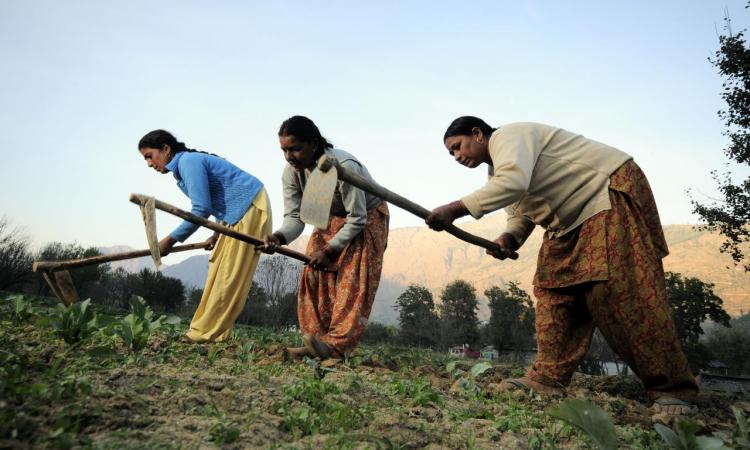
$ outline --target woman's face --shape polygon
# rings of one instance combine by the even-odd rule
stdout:
[[[489,137],[485,137],[479,128],[474,128],[471,135],[459,135],[446,138],[444,144],[451,156],[460,164],[473,169],[483,163],[492,164],[489,156],[488,145],[487,141]]]
[[[284,155],[285,160],[294,168],[298,170],[311,169],[315,163],[314,153],[315,155],[315,144],[311,142],[306,142],[298,140],[295,136],[291,135],[279,136],[279,143]]]
[[[161,149],[147,147],[141,148],[140,151],[146,161],[148,166],[161,173],[168,173],[166,166],[172,159],[171,149],[167,144]]]

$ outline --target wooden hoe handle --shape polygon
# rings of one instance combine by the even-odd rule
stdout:
[[[230,228],[184,210],[172,205],[156,199],[155,202],[155,208],[171,214],[181,218],[197,225],[205,227],[217,232],[241,241],[257,246],[266,244],[262,239],[246,234],[235,231]],[[295,251],[283,246],[276,247],[276,253],[301,261],[306,264],[310,263],[310,259],[307,255]],[[139,204],[144,204],[149,197],[141,194],[131,194],[129,199],[132,203]]]
[[[32,266],[33,272],[42,271],[56,271],[92,265],[96,265],[114,261],[123,260],[152,255],[149,249],[117,253],[77,259],[60,261],[35,261]],[[198,249],[205,249],[209,242],[202,242],[200,243],[189,244],[172,247],[170,253],[186,251]]]
[[[335,165],[338,178],[352,185],[372,194],[409,212],[425,220],[431,212],[425,208],[355,173],[351,173],[341,166],[334,158],[330,158],[325,155],[318,160],[318,168],[324,172],[330,170],[331,165]],[[494,251],[500,251],[501,247],[497,243],[480,237],[467,232],[452,224],[445,228],[445,231],[466,242]],[[518,253],[512,252],[509,256],[510,259],[518,259]]]

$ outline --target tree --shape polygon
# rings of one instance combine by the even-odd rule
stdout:
[[[383,344],[392,343],[397,334],[397,330],[392,327],[376,322],[369,322],[360,339],[360,343],[375,344]]]
[[[298,293],[296,288],[295,291],[287,293],[275,302],[273,304],[272,314],[271,317],[275,320],[271,325],[277,329],[286,329],[295,328],[299,326],[297,311],[297,301]]]
[[[730,19],[726,17],[726,34],[719,36],[719,48],[711,62],[724,78],[722,98],[727,104],[727,109],[719,111],[718,115],[724,122],[726,129],[724,133],[729,139],[729,143],[724,152],[731,162],[746,166],[750,164],[750,50],[745,40],[743,32],[732,34]],[[722,198],[717,201],[703,204],[691,199],[695,212],[707,224],[702,228],[717,231],[726,238],[719,250],[731,255],[736,264],[743,264],[745,271],[750,271],[750,263],[746,262],[745,250],[750,237],[750,176],[739,182],[734,181],[729,167],[722,176],[716,171],[711,172]]]
[[[706,283],[696,278],[687,277],[683,278],[679,273],[666,272],[665,276],[667,295],[672,312],[679,339],[693,370],[703,367],[711,359],[710,351],[699,341],[703,331],[701,324],[707,320],[711,320],[726,327],[729,326],[730,317],[723,308],[723,301],[713,292],[714,284]]]
[[[731,328],[716,327],[709,331],[705,344],[712,354],[714,358],[728,365],[731,372],[737,375],[746,375],[750,374],[750,359],[746,356],[750,354],[750,313],[739,318],[730,321]]]
[[[144,268],[139,273],[140,285],[134,294],[149,300],[154,309],[169,312],[173,312],[178,310],[180,306],[185,300],[185,293],[184,286],[180,280],[176,278],[165,276],[160,272]]]
[[[185,301],[179,311],[180,315],[192,316],[200,303],[203,293],[203,289],[196,287],[187,287],[185,293]]]
[[[489,299],[490,319],[488,326],[489,341],[498,351],[509,350],[515,352],[517,359],[522,350],[534,346],[535,320],[535,312],[530,296],[514,282],[509,282],[506,291],[494,285],[485,291],[485,296]]]
[[[432,294],[423,286],[412,284],[397,298],[395,307],[399,312],[399,324],[400,328],[398,336],[401,343],[408,346],[431,347],[437,345],[438,318],[435,311],[435,306]]]
[[[249,325],[260,326],[269,326],[267,314],[268,309],[267,305],[268,301],[265,290],[254,281],[253,281],[243,310],[237,320],[237,322]]]
[[[463,280],[456,280],[446,286],[441,294],[440,316],[442,328],[442,342],[445,347],[467,344],[474,346],[479,342],[479,323],[477,315],[478,304],[475,287]]]
[[[254,278],[266,294],[267,302],[267,324],[276,328],[287,328],[297,323],[297,295],[301,271],[301,264],[296,263],[281,255],[275,255],[262,258]]]
[[[21,288],[31,276],[31,267],[33,258],[29,249],[29,245],[28,238],[21,234],[20,230],[16,229],[11,229],[7,219],[3,218],[0,221],[0,290],[6,290],[10,289]]]
[[[115,306],[121,308],[126,308],[129,298],[134,295],[143,297],[155,310],[167,312],[177,312],[185,301],[185,287],[179,279],[165,276],[162,273],[145,268],[137,273],[129,273],[121,268],[111,274],[106,283],[108,300]]]

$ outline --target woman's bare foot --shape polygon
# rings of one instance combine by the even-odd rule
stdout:
[[[322,359],[328,359],[333,357],[333,349],[326,343],[321,340],[317,337],[313,335],[309,334],[304,334],[302,337],[303,342],[307,351],[313,355]]]
[[[284,360],[288,361],[297,360],[304,358],[305,356],[312,357],[312,356],[306,347],[288,347],[283,349]]]
[[[496,393],[505,392],[509,392],[520,389],[524,390],[528,389],[540,393],[551,396],[564,396],[564,392],[563,389],[553,386],[546,385],[535,381],[527,377],[523,377],[519,378],[502,380],[502,382],[491,385],[491,390]]]

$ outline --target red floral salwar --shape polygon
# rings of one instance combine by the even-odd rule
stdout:
[[[696,395],[698,388],[678,339],[666,293],[662,259],[668,251],[652,192],[644,174],[633,161],[628,161],[611,175],[609,189],[611,209],[603,211],[588,219],[577,229],[557,239],[550,239],[546,234],[540,250],[534,284],[538,346],[537,359],[526,375],[535,381],[550,385],[567,385],[580,361],[588,350],[595,327],[599,328],[609,344],[640,378],[652,399],[667,396],[690,400]]]

